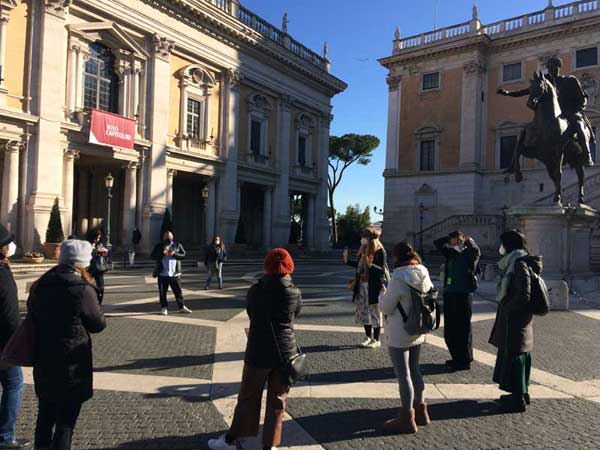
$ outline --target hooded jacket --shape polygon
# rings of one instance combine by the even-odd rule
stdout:
[[[528,309],[531,293],[531,275],[529,269],[541,276],[543,266],[541,257],[528,255],[515,261],[514,271],[511,273],[507,293],[499,304],[495,323],[492,330],[489,343],[514,355],[533,351],[533,316]]]
[[[396,348],[407,348],[421,344],[425,342],[425,335],[419,335],[411,336],[406,332],[403,319],[397,305],[400,303],[405,311],[409,311],[412,303],[409,285],[422,292],[428,292],[433,286],[429,273],[426,267],[422,265],[416,265],[412,266],[403,266],[396,268],[392,274],[387,290],[379,296],[379,306],[381,311],[384,315],[384,341],[388,346]]]

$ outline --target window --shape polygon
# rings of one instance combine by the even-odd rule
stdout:
[[[307,144],[305,136],[299,136],[298,141],[298,164],[303,167],[307,165],[306,144]]]
[[[580,68],[584,67],[595,66],[598,64],[598,47],[591,47],[589,48],[583,49],[576,51],[576,68]]]
[[[522,79],[522,67],[520,62],[516,63],[507,64],[503,65],[503,75],[502,73],[503,82],[508,82]]]
[[[251,152],[255,155],[261,155],[261,145],[262,123],[256,120],[251,120],[250,141],[250,148]]]
[[[516,147],[518,136],[514,135],[509,136],[502,136],[500,139],[500,169],[506,169],[510,167],[513,161],[515,147]]]
[[[438,72],[433,72],[435,73],[424,74],[423,77],[423,83],[422,90],[425,91],[429,90],[438,89],[440,86],[440,73]]]
[[[89,58],[86,62],[84,72],[84,108],[94,108],[114,113],[118,112],[118,79],[114,71],[114,58],[111,51],[99,43],[90,44],[90,53]]]
[[[435,140],[422,140],[420,143],[420,171],[435,171]]]
[[[188,99],[187,106],[186,134],[191,137],[197,140],[201,139],[201,134],[200,130],[201,124],[201,118],[202,104],[200,101],[192,99]]]

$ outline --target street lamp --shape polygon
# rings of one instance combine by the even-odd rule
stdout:
[[[106,233],[107,247],[110,251],[111,247],[110,238],[111,231],[110,222],[111,210],[112,188],[114,183],[114,179],[110,172],[104,179],[105,183],[105,187],[107,188],[107,220]]]
[[[382,208],[377,208],[379,207],[375,206],[373,208],[375,214],[377,214],[383,216],[384,214],[384,212]]]
[[[205,202],[206,202],[209,196],[209,189],[207,185],[205,185],[201,191],[201,195],[204,201]]]
[[[419,209],[420,231],[419,236],[420,234],[419,243],[419,252],[422,258],[423,256],[424,251],[423,236],[423,231],[424,213],[427,209],[423,203],[421,202],[418,207]]]

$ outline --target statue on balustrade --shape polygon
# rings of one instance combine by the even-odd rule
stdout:
[[[523,179],[519,161],[521,156],[539,160],[545,164],[549,175],[555,185],[554,203],[561,203],[562,197],[561,177],[563,165],[567,164],[577,172],[579,190],[578,203],[584,204],[584,167],[590,167],[594,165],[591,155],[591,147],[595,142],[595,136],[591,125],[585,113],[587,96],[578,79],[574,75],[562,76],[560,72],[563,63],[560,58],[555,56],[550,59],[547,64],[548,73],[536,72],[529,88],[510,92],[499,88],[497,94],[514,97],[529,96],[527,106],[534,111],[534,120],[525,126],[518,139],[512,163],[506,172],[514,173],[517,183]]]

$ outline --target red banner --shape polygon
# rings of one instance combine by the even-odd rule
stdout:
[[[118,115],[95,109],[92,109],[91,116],[91,120],[89,138],[89,143],[101,145],[122,147],[131,149],[134,147],[135,135],[135,120]]]

